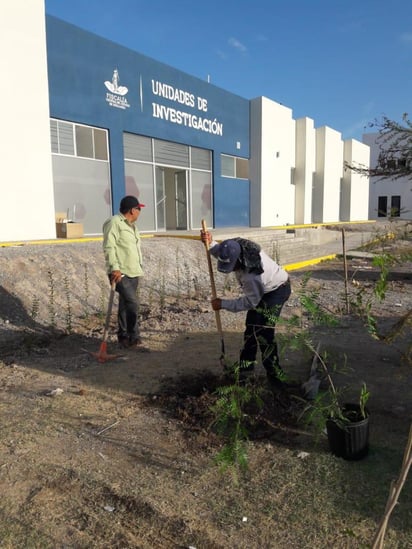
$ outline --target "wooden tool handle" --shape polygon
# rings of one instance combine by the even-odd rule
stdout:
[[[112,282],[110,291],[108,307],[107,310],[105,323],[103,335],[103,342],[107,341],[109,329],[112,310],[114,298],[115,294],[116,284],[115,282]]]
[[[207,254],[207,258],[209,271],[211,286],[212,293],[212,297],[215,298],[217,297],[216,287],[214,278],[214,274],[213,270],[212,263],[209,251],[210,247],[209,242],[206,240],[204,243],[206,248]],[[202,230],[207,233],[207,230],[206,223],[204,219],[202,219]]]
[[[209,251],[209,242],[206,240],[204,243],[205,245],[208,264],[209,273],[211,286],[212,297],[214,300],[217,296],[216,288],[212,263],[211,258]],[[217,328],[220,335],[222,335],[222,329],[220,316],[220,312],[218,309],[215,313]],[[206,222],[202,218],[202,231],[207,232]]]

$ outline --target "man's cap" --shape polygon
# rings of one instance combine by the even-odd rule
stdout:
[[[145,206],[144,204],[140,203],[138,199],[134,196],[130,195],[123,197],[120,203],[120,211],[124,213],[130,211],[131,209],[139,207],[140,208]]]
[[[239,258],[241,253],[241,249],[240,244],[236,241],[231,239],[227,239],[219,244],[217,259],[218,257],[217,268],[218,271],[226,274],[231,272],[234,270],[236,263]]]

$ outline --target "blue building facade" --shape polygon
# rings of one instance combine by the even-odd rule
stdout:
[[[142,230],[197,229],[203,216],[216,227],[235,226],[250,226],[250,182],[248,172],[250,129],[249,101],[199,79],[53,17],[46,16],[48,72],[54,179],[57,209],[70,210],[70,216],[84,222],[86,234],[98,233],[100,224],[107,213],[116,212],[122,195],[134,193],[148,206],[145,212],[147,226]],[[100,200],[105,203],[100,209]]]

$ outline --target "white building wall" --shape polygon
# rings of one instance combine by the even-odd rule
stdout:
[[[7,92],[0,103],[0,116],[2,127],[2,152],[0,166],[0,241],[56,238],[53,192],[49,120],[49,108],[44,0],[14,0],[2,3],[0,25],[0,40],[1,62],[0,69]]]
[[[316,167],[315,165],[316,153],[316,135],[314,127],[314,121],[307,117],[296,120],[296,166],[294,175],[295,195],[295,224],[307,224],[312,222],[312,202],[313,180]]]
[[[261,137],[262,133],[262,102],[257,99],[250,101],[250,153],[249,168],[250,190],[250,227],[261,227],[261,222],[262,202],[260,180],[261,182],[262,164]]]
[[[259,97],[251,101],[251,155],[252,161],[250,166],[251,194],[251,209],[250,214],[251,226],[267,226],[293,224],[295,213],[295,190],[292,180],[292,171],[295,166],[295,122],[292,117],[292,110],[265,97]]]
[[[344,169],[342,182],[341,197],[340,221],[359,221],[368,219],[369,189],[369,177],[363,176],[348,169]],[[363,165],[369,167],[369,162],[370,150],[368,146],[356,140],[351,139],[344,142],[344,161],[351,165]]]
[[[401,196],[401,205],[400,218],[405,219],[412,219],[412,180],[406,177],[400,178],[395,180],[391,179],[380,180],[376,177],[371,177],[369,184],[369,219],[378,219],[378,200],[379,196],[386,196],[388,200],[388,209],[387,213],[390,217],[391,201],[392,196]],[[370,133],[362,135],[362,141],[370,147],[370,165],[373,169],[377,164],[378,156],[380,151],[379,146],[376,141],[379,135],[378,133]]]
[[[312,218],[313,222],[328,222],[339,221],[340,207],[340,196],[341,180],[343,173],[343,143],[340,133],[328,127],[324,126],[316,130],[316,173],[314,179]]]

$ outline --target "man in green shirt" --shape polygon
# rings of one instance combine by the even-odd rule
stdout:
[[[120,201],[119,213],[106,220],[103,226],[103,245],[106,267],[110,282],[116,284],[116,290],[119,295],[118,320],[118,342],[123,347],[137,347],[142,345],[138,320],[138,307],[137,290],[139,277],[143,275],[141,245],[141,237],[136,222],[140,214],[141,208],[145,206],[134,196],[126,196]]]

